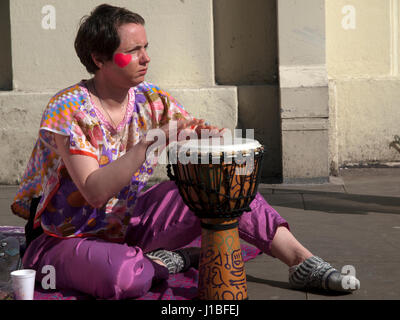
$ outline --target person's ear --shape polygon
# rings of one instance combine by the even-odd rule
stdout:
[[[102,60],[98,55],[94,54],[96,53],[91,53],[91,56],[94,63],[100,70],[104,64],[103,58]]]

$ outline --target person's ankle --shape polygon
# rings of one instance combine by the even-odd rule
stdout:
[[[153,259],[151,258],[152,261],[166,268],[168,267],[160,260],[158,259]]]
[[[301,252],[299,253],[296,254],[296,255],[291,262],[290,261],[289,267],[293,267],[298,265],[302,263],[306,260],[313,256],[311,253],[307,253]]]

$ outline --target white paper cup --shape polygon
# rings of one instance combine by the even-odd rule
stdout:
[[[23,270],[18,270],[11,272],[12,284],[13,289],[16,300],[33,300],[34,293],[35,281],[36,271],[29,269],[21,269]]]

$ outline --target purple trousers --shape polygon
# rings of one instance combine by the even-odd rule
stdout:
[[[73,289],[101,299],[120,299],[135,298],[145,295],[155,282],[169,278],[168,270],[147,258],[145,253],[161,248],[172,250],[185,246],[201,235],[200,221],[189,209],[184,203],[174,182],[168,181],[156,185],[140,195],[126,235],[126,240],[124,244],[112,243],[92,238],[83,238],[59,239],[43,234],[32,242],[25,253],[22,261],[24,268],[29,268],[37,270],[37,280],[40,281],[46,274],[40,273],[44,265],[51,265],[55,268],[57,289]],[[250,205],[252,211],[243,213],[239,222],[239,237],[271,256],[270,247],[278,226],[284,226],[289,228],[288,224],[265,200],[259,193]]]

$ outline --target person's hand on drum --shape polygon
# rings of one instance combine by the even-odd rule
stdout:
[[[146,134],[142,139],[141,143],[145,144],[146,150],[150,148],[151,149],[159,148],[158,151],[161,152],[167,146],[171,143],[179,140],[190,135],[193,130],[204,122],[204,120],[193,119],[189,120],[185,119],[178,120],[172,120],[156,129],[149,130]]]
[[[222,137],[226,131],[227,129],[225,128],[221,129],[215,126],[210,125],[210,124],[203,119],[200,119],[198,124],[197,126],[190,128],[192,129],[196,132],[198,139],[205,138]]]
[[[158,149],[157,153],[159,154],[171,143],[182,140],[194,139],[209,138],[222,137],[226,131],[226,129],[220,129],[215,126],[212,126],[206,123],[204,119],[198,119],[194,118],[189,120],[183,119],[170,121],[156,129],[149,130],[146,135],[142,140],[141,143],[145,144],[146,152],[149,150],[153,151]]]
[[[187,140],[188,137],[192,138],[201,139],[202,137],[206,138],[217,137],[221,137],[225,133],[226,129],[219,129],[218,127],[210,125],[203,119],[194,118],[189,120],[185,119],[181,119],[176,121],[170,121],[164,125],[159,128],[164,132],[165,136],[166,145],[172,142],[182,140]]]

